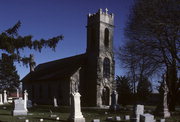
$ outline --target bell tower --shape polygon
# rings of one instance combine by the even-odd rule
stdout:
[[[88,15],[87,32],[87,47],[86,52],[87,56],[86,77],[86,88],[85,93],[87,97],[85,98],[89,104],[89,106],[98,106],[100,107],[104,105],[110,105],[110,93],[111,95],[114,79],[114,62],[113,45],[113,41],[114,21],[114,15],[112,14],[108,14],[108,8],[107,10],[106,8],[104,13],[101,8],[97,13]]]

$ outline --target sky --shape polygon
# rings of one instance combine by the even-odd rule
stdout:
[[[92,14],[97,12],[101,7],[105,12],[105,8],[108,8],[108,12],[115,14],[114,45],[114,50],[121,46],[125,40],[124,35],[124,28],[128,20],[129,13],[132,6],[134,2],[133,0],[0,0],[0,33],[7,29],[11,27],[19,20],[23,23],[19,30],[19,34],[23,36],[28,35],[32,35],[34,39],[40,39],[42,38],[47,39],[52,37],[57,36],[62,34],[65,38],[57,45],[55,53],[50,49],[43,49],[41,53],[32,50],[26,49],[20,53],[23,55],[29,56],[29,54],[33,53],[35,58],[36,65],[47,62],[63,58],[80,54],[85,53],[86,49],[86,34],[87,16],[90,12]],[[18,73],[21,79],[29,73],[29,68],[20,64],[16,63]],[[115,75],[124,75],[125,72],[115,58],[116,63],[115,67]]]

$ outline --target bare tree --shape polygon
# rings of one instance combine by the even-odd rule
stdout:
[[[140,76],[145,75],[149,76],[153,74],[160,68],[164,68],[164,71],[167,72],[167,79],[166,81],[170,90],[169,95],[169,110],[174,111],[177,98],[175,96],[179,93],[180,82],[178,82],[177,78],[180,68],[180,0],[150,0],[152,1],[144,0],[136,0],[136,1],[133,7],[130,15],[129,20],[125,29],[125,34],[128,40],[124,47],[126,50],[130,47],[128,46],[133,44],[132,48],[134,48],[133,52],[129,51],[126,53],[129,54],[134,55],[135,59],[134,63],[136,63],[137,68],[136,68],[139,72]],[[130,60],[126,59],[127,63]]]

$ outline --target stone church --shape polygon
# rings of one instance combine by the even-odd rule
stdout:
[[[96,106],[101,107],[105,105],[106,106],[110,105],[111,100],[110,95],[112,93],[114,81],[114,63],[115,65],[113,50],[113,42],[114,20],[114,14],[108,14],[107,8],[104,13],[101,8],[97,13],[93,14],[89,14],[87,18],[87,44],[86,53],[53,61],[40,64],[34,68],[30,66],[31,72],[22,79],[23,85],[23,89],[26,89],[29,95],[28,97],[33,103],[40,104],[53,104],[53,99],[56,98],[59,105],[70,105],[70,95],[72,92],[79,91],[81,95],[81,102],[82,106]]]

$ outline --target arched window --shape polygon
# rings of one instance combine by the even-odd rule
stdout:
[[[107,58],[105,58],[103,64],[103,75],[105,78],[109,78],[110,76],[110,60]]]
[[[104,45],[107,47],[109,47],[109,31],[106,27],[104,34]]]

